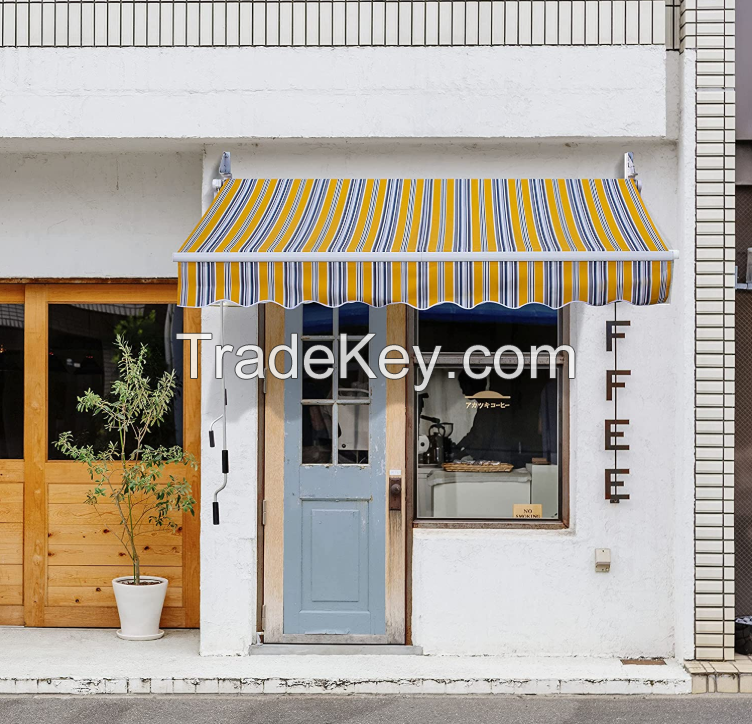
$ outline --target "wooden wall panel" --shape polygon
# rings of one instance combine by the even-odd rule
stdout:
[[[44,609],[44,625],[50,627],[66,627],[119,628],[119,623],[116,606],[91,606],[87,607],[79,606],[51,606]],[[159,625],[164,628],[186,628],[185,610],[181,607],[177,608],[165,607]]]
[[[20,625],[23,621],[23,530],[22,517],[23,495],[23,483],[0,483],[0,625]]]
[[[48,591],[48,603],[50,607],[60,606],[91,607],[116,606],[113,588],[109,586],[51,586]],[[172,580],[168,587],[165,600],[165,607],[183,607],[182,589],[174,587]]]
[[[88,565],[86,566],[58,566],[50,567],[48,578],[50,585],[56,587],[97,587],[110,586],[113,578],[129,574],[129,565],[115,566],[107,566]],[[183,583],[182,569],[178,567],[168,567],[152,566],[148,569],[151,574],[168,578],[171,584],[182,589]]]
[[[0,607],[0,625],[15,626],[20,626],[24,625],[24,609],[23,605],[5,605]]]
[[[48,483],[48,530],[47,593],[45,615],[45,625],[110,626],[113,617],[103,613],[108,606],[114,611],[115,603],[111,582],[114,577],[129,574],[132,570],[129,559],[117,537],[120,531],[118,515],[113,504],[101,504],[97,510],[82,502],[92,483]],[[178,621],[167,609],[182,608],[184,603],[183,576],[183,552],[184,540],[181,514],[174,514],[170,517],[180,526],[175,533],[167,528],[148,532],[137,539],[143,573],[162,576],[168,579],[169,585],[162,622],[163,626],[186,625],[184,611]],[[81,618],[78,624],[72,622],[76,608],[81,610]],[[68,475],[51,476],[70,480]],[[56,463],[48,463],[47,468],[54,468]],[[62,607],[65,612],[55,612]]]

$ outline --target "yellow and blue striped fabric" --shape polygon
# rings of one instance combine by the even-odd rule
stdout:
[[[206,254],[199,261],[179,261],[180,306],[203,307],[223,300],[244,306],[273,301],[289,309],[307,301],[332,306],[358,301],[377,306],[401,302],[421,310],[448,301],[467,308],[493,301],[514,309],[535,302],[558,308],[576,300],[598,306],[621,300],[641,305],[667,302],[672,263],[664,253],[662,260],[617,260],[555,261],[300,261],[274,261],[277,252],[529,252],[590,252],[664,252],[668,251],[650,217],[633,180],[469,179],[247,179],[226,181],[209,209],[179,251]],[[212,253],[235,253],[266,252],[270,261],[212,261]]]

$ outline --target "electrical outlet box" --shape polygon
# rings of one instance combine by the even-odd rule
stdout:
[[[596,572],[609,572],[611,563],[611,553],[610,549],[604,548],[595,549],[595,568]]]

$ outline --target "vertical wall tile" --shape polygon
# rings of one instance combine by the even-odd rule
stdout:
[[[696,472],[695,543],[696,658],[714,660],[733,657],[733,636],[720,636],[711,622],[717,620],[733,631],[734,609],[734,556],[725,546],[733,546],[734,534],[733,498],[734,420],[734,320],[735,170],[734,124],[726,121],[735,116],[735,65],[731,53],[734,46],[735,0],[682,0],[680,8],[680,49],[697,48],[695,82],[696,160],[696,239],[697,257],[695,284],[697,309],[696,326],[695,468]],[[713,305],[714,300],[725,300],[723,310]],[[713,249],[725,249],[723,257],[714,253]],[[717,424],[724,426],[722,435]]]

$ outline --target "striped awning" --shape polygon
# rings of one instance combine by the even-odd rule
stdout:
[[[607,179],[416,179],[247,179],[226,181],[196,228],[173,258],[179,263],[180,305],[191,307],[207,306],[223,300],[244,306],[273,301],[289,309],[307,301],[332,306],[358,301],[377,306],[401,302],[421,310],[447,301],[469,308],[488,301],[514,308],[535,302],[558,308],[576,300],[598,306],[621,300],[640,305],[663,303],[668,299],[672,262],[678,254],[667,249],[650,217],[633,180]]]

